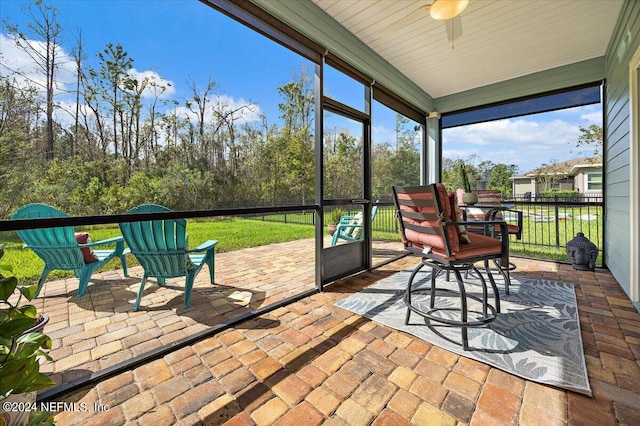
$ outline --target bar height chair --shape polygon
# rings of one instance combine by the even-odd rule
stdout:
[[[498,260],[508,265],[508,238],[499,239],[485,235],[470,233],[464,238],[460,238],[461,234],[460,225],[465,226],[468,222],[454,220],[455,214],[444,185],[439,183],[424,186],[404,187],[394,186],[393,191],[397,216],[399,220],[403,244],[407,251],[422,258],[420,263],[415,267],[408,280],[403,301],[408,306],[404,324],[409,324],[411,313],[415,313],[429,320],[461,327],[463,350],[469,350],[467,327],[486,325],[495,319],[500,311],[499,291],[489,267],[489,260]],[[426,302],[422,297],[423,303],[416,303],[416,297],[421,297],[422,290],[413,284],[418,272],[425,266],[432,267],[431,281]],[[474,271],[480,282],[482,289],[482,297],[468,294],[461,272]],[[457,290],[436,287],[436,277],[443,271],[454,273],[457,283]],[[507,224],[503,221],[487,221],[475,222],[473,224],[497,228],[506,236]],[[459,307],[454,307],[449,303],[437,304],[437,298],[442,294],[459,298]],[[489,303],[489,293],[485,277],[476,266],[477,262],[482,262],[490,283],[493,296],[493,303]],[[470,311],[469,300],[479,302],[481,307],[479,311]],[[510,280],[508,271],[500,270],[508,290]],[[425,307],[427,300],[429,307]]]

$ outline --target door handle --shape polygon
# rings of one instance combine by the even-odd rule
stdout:
[[[369,204],[370,202],[370,200],[366,199],[355,199],[351,200],[351,203],[356,204]]]

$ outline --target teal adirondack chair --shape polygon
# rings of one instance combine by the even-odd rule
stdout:
[[[73,226],[63,226],[65,227],[45,228],[22,230],[16,232],[27,248],[32,249],[45,263],[43,270],[39,279],[36,296],[39,294],[51,270],[72,270],[79,279],[78,297],[83,296],[86,290],[93,272],[101,267],[114,257],[120,257],[124,275],[128,277],[126,258],[124,254],[124,240],[121,236],[86,244],[79,244],[76,239]],[[38,203],[24,205],[12,216],[12,220],[21,219],[52,218],[67,217],[67,214],[49,205]],[[95,260],[87,263],[82,249],[92,249]],[[116,244],[115,248],[98,250],[92,247]]]
[[[138,311],[146,280],[150,277],[155,277],[160,286],[164,286],[167,278],[186,277],[185,291],[184,307],[189,308],[192,289],[196,276],[204,264],[208,265],[211,283],[214,283],[214,259],[216,240],[210,240],[193,249],[189,250],[186,232],[186,219],[165,219],[123,223],[119,224],[121,232],[128,246],[127,252],[132,253],[143,267],[144,272],[133,311]],[[168,208],[153,204],[144,204],[129,210],[128,214],[145,213],[171,212]]]
[[[336,227],[336,231],[333,235],[331,243],[331,247],[335,247],[339,239],[351,242],[359,241],[363,240],[363,229],[364,227],[362,215],[359,214],[354,216],[342,216]],[[372,222],[377,212],[378,206],[372,206],[371,218]]]

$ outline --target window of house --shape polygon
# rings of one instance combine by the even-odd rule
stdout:
[[[587,186],[586,190],[589,191],[601,191],[602,189],[602,173],[591,173],[587,174]]]

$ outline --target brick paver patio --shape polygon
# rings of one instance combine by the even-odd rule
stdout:
[[[525,425],[640,425],[640,316],[608,271],[577,272],[568,265],[515,258],[517,273],[575,283],[587,366],[593,393],[593,398],[527,381],[452,353],[334,306],[334,302],[391,274],[414,265],[418,259],[408,257],[334,283],[324,291],[245,322],[151,362],[66,396],[64,402],[83,403],[74,412],[70,404],[56,415],[58,425],[88,424],[113,425],[223,424],[234,425],[404,425],[486,425],[518,424]],[[130,312],[139,278],[125,279],[105,274],[92,283],[86,296],[75,300],[72,280],[60,281],[66,285],[48,285],[43,308],[53,316],[45,331],[54,337],[54,362],[44,366],[59,383],[67,381],[215,324],[236,309],[254,308],[313,286],[313,269],[300,268],[303,262],[313,262],[313,254],[292,243],[220,254],[216,258],[216,286],[208,285],[204,270],[194,291],[191,309],[182,309],[183,293],[171,284],[167,290],[153,286],[143,297],[140,313]],[[96,308],[90,315],[86,308],[91,302]],[[67,318],[67,325],[58,325],[61,318]]]

